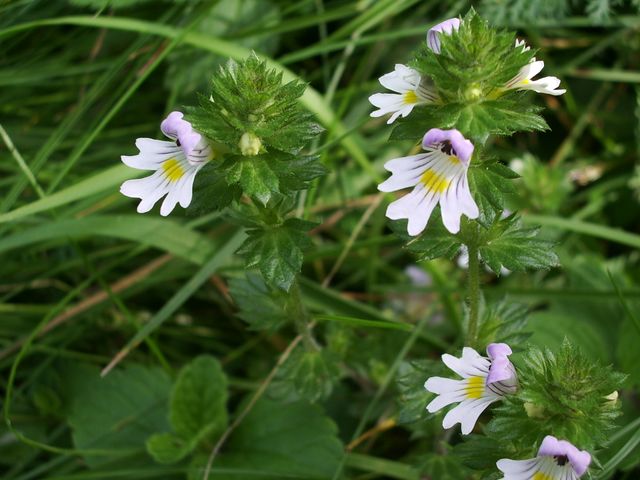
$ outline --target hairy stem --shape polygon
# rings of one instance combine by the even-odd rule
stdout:
[[[297,277],[290,289],[289,309],[290,313],[294,320],[297,331],[301,335],[303,343],[307,351],[318,351],[320,349],[314,338],[309,324],[310,320],[308,313],[302,301],[302,297]]]
[[[478,339],[478,323],[480,295],[480,265],[478,247],[475,239],[467,245],[469,258],[468,265],[468,293],[469,313],[467,333],[466,344],[468,346],[475,347]]]

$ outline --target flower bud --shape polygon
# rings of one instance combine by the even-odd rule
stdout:
[[[238,145],[241,151],[242,155],[247,156],[253,156],[258,155],[262,146],[261,139],[254,134],[250,132],[245,132],[241,137]]]

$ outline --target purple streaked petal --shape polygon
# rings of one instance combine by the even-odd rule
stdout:
[[[183,119],[183,113],[178,111],[173,111],[161,123],[161,131],[168,137],[178,141],[180,146],[187,157],[191,154],[201,140],[202,138],[200,134],[193,130],[192,124]]]
[[[568,441],[558,439],[548,434],[543,440],[538,452],[538,456],[551,456],[555,457],[560,456],[566,456],[576,474],[580,476],[585,473],[591,461],[591,457],[589,453],[585,451],[581,451]]]
[[[503,343],[493,343],[487,346],[487,353],[490,359],[494,359],[500,357],[504,357],[508,356],[512,354],[512,350],[507,344]]]
[[[453,152],[465,166],[469,165],[474,149],[473,143],[465,138],[457,129],[443,130],[436,128],[432,128],[424,135],[422,144],[424,148],[437,148],[446,142],[450,143],[453,149]]]
[[[436,53],[440,54],[440,39],[438,38],[439,34],[445,34],[450,35],[454,29],[458,31],[461,21],[457,18],[451,18],[440,23],[436,25],[429,30],[427,34],[427,43],[430,49]]]
[[[513,372],[511,364],[507,357],[513,352],[507,344],[501,343],[492,343],[487,348],[487,354],[491,360],[491,364],[487,378],[487,384],[491,384],[497,382],[507,380],[513,376]]]

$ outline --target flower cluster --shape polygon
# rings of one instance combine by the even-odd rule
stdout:
[[[515,368],[508,358],[512,353],[511,347],[503,343],[494,343],[487,346],[487,357],[483,357],[475,350],[469,347],[463,348],[462,357],[458,358],[448,354],[442,356],[442,362],[462,379],[453,379],[438,377],[429,377],[425,383],[426,390],[437,395],[426,407],[429,412],[434,413],[451,404],[458,404],[447,413],[443,420],[443,427],[448,429],[460,422],[461,432],[466,435],[472,432],[480,416],[488,406],[518,391],[518,380]],[[497,462],[497,467],[504,475],[503,480],[577,480],[585,473],[591,461],[589,452],[579,450],[569,442],[547,435],[542,442],[535,458],[523,460],[502,459]]]
[[[390,204],[387,210],[387,217],[393,220],[408,219],[407,233],[414,236],[423,232],[436,205],[440,205],[444,225],[451,234],[459,233],[461,215],[477,220],[480,212],[470,190],[467,174],[474,155],[474,144],[456,128],[444,130],[431,126],[423,136],[422,147],[425,153],[391,160],[385,164],[385,169],[391,172],[392,176],[378,187],[380,191],[391,192],[408,188],[414,188],[409,194]],[[443,97],[428,74],[401,64],[396,64],[393,72],[383,75],[379,80],[382,86],[396,93],[376,93],[368,99],[378,109],[370,114],[375,117],[391,114],[387,123],[392,123],[401,117],[407,117],[418,107],[444,105]],[[561,81],[555,77],[546,77],[536,80],[532,79],[543,69],[544,62],[532,58],[512,79],[493,89],[488,97],[497,98],[511,90],[524,91],[528,90],[555,95],[563,94],[565,90],[557,89]],[[452,18],[435,26],[428,31],[426,40],[428,48],[436,55],[441,55],[442,35],[455,36],[464,23],[459,18]],[[530,48],[522,41],[516,41],[515,50],[526,53]]]

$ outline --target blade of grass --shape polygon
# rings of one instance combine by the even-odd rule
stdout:
[[[174,39],[180,35],[184,35],[182,39],[183,43],[220,55],[238,60],[245,58],[251,54],[251,50],[240,45],[211,36],[196,32],[185,32],[170,26],[128,18],[77,16],[70,16],[29,22],[0,30],[0,37],[14,34],[22,31],[45,26],[68,25],[74,25],[98,28],[108,28],[152,34]],[[339,136],[344,132],[345,128],[335,115],[330,106],[325,103],[321,95],[309,86],[301,98],[301,102],[315,115],[321,123],[331,129],[333,134]],[[359,165],[370,175],[373,180],[378,181],[378,174],[370,163],[368,158],[355,138],[355,134],[343,137],[341,143]],[[262,57],[270,67],[282,72],[284,81],[301,80],[298,76],[275,61],[267,57]]]
[[[219,247],[215,251],[190,280],[185,283],[167,302],[136,334],[115,356],[111,362],[102,370],[102,376],[106,375],[112,369],[146,338],[181,307],[193,294],[200,287],[222,266],[229,260],[244,240],[245,236],[244,232],[236,232]]]
[[[536,224],[544,226],[558,228],[564,230],[591,236],[607,240],[624,245],[640,249],[640,235],[627,232],[622,230],[582,221],[557,217],[541,215],[528,214],[523,216],[523,222],[530,224]]]

